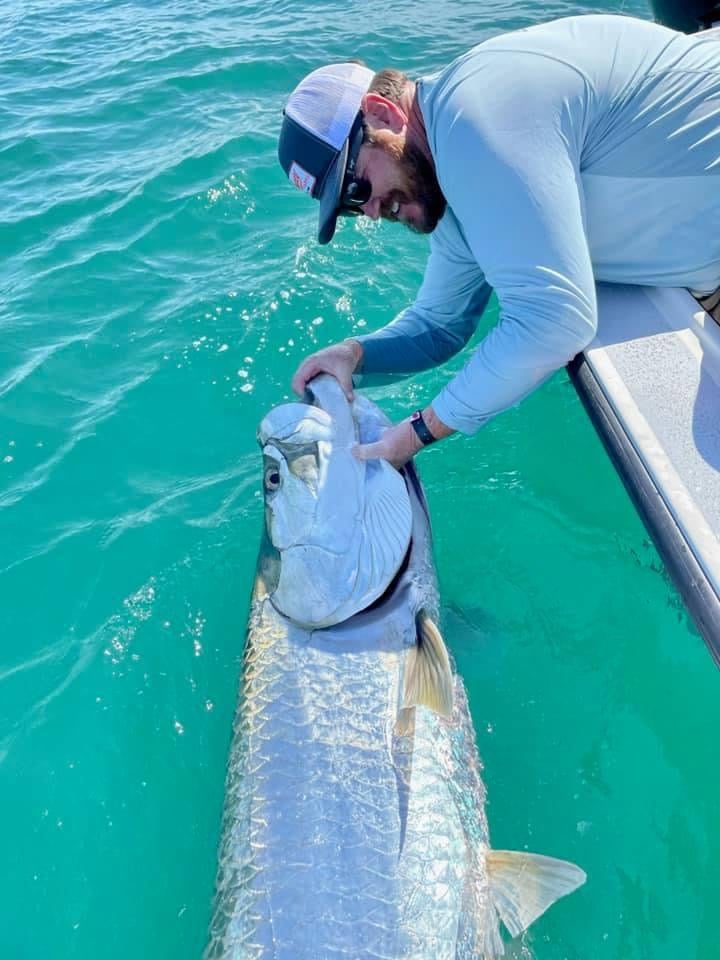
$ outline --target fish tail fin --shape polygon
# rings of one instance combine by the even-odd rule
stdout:
[[[409,650],[405,670],[403,708],[422,705],[445,717],[451,717],[453,706],[453,679],[449,656],[443,639],[437,626],[424,611],[417,616],[417,644]]]
[[[572,892],[584,883],[586,878],[585,872],[570,862],[530,853],[489,850],[487,854],[487,869],[492,907],[513,938],[521,933],[558,899]],[[488,957],[495,956],[489,952]]]

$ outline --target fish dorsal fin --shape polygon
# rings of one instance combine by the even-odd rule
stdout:
[[[585,881],[586,875],[580,868],[570,862],[530,853],[489,850],[487,854],[487,867],[491,899],[504,925],[513,938],[521,933],[558,899],[572,892]]]
[[[417,616],[417,644],[409,650],[405,670],[403,708],[422,705],[445,717],[451,717],[453,706],[453,677],[448,653],[443,639],[438,628],[426,613],[422,612]]]

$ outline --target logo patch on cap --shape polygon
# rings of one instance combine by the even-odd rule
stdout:
[[[316,178],[297,163],[292,162],[289,172],[289,179],[297,188],[308,194],[312,194],[312,191],[316,182]]]

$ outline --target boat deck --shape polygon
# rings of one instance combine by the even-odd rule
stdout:
[[[699,629],[720,666],[720,326],[702,310],[687,290],[603,285],[598,286],[599,323],[597,337],[570,366],[570,374],[585,405],[644,520]]]

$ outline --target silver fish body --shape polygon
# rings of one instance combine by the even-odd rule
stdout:
[[[427,509],[413,465],[403,471],[412,513],[410,548],[401,569],[379,600],[341,624],[314,630],[296,625],[275,608],[268,585],[274,552],[267,542],[263,549],[251,609],[240,700],[231,752],[216,905],[205,960],[460,960],[501,955],[502,947],[488,874],[488,833],[481,768],[465,691],[460,677],[452,672],[453,704],[449,718],[424,707],[405,706],[406,671],[418,641],[418,616],[436,618],[437,600]],[[362,439],[368,439],[382,425],[376,408],[366,401],[354,404]],[[575,874],[566,881],[566,893],[582,880],[581,870],[566,864]]]

